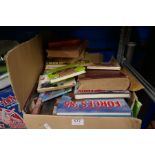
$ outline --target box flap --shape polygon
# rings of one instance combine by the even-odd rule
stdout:
[[[55,129],[134,129],[141,128],[141,121],[140,119],[124,117],[91,117],[73,116],[59,116],[41,115],[37,115],[25,114],[24,117],[24,121],[26,125],[27,128],[39,129],[40,128],[46,128],[48,125],[48,128]],[[77,123],[78,122],[80,123]]]
[[[20,107],[22,110],[29,96],[32,91],[39,76],[43,68],[43,51],[42,49],[41,38],[38,36],[34,38],[17,46],[9,51],[5,57],[8,70],[10,76],[11,84],[17,99],[20,105]]]
[[[138,80],[128,69],[124,67],[122,70],[122,72],[123,72],[127,75],[128,75],[130,82],[131,82],[129,90],[132,91],[138,91],[142,89],[144,89],[144,87]]]

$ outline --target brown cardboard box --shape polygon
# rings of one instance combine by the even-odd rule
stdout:
[[[17,46],[11,50],[10,50],[6,56],[6,61],[9,73],[10,73],[10,77],[12,86],[17,99],[20,104],[20,107],[22,110],[27,100],[37,83],[39,76],[43,69],[44,65],[43,53],[41,37],[36,37],[28,41]],[[131,118],[123,117],[125,118],[113,117],[88,117],[62,116],[42,115],[38,115],[24,114],[24,120],[26,124],[27,128],[82,128],[97,128],[95,129],[104,128],[140,128],[141,126],[141,120],[135,118]],[[138,84],[140,89],[142,88],[141,84],[137,81],[136,82],[136,88]],[[132,88],[131,90],[135,88],[132,84]],[[132,76],[131,72],[129,76]],[[125,72],[128,73],[128,71]],[[132,80],[134,79],[133,77]]]

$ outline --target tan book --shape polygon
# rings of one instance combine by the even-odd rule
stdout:
[[[104,63],[100,64],[102,63],[98,64],[100,63],[96,64],[90,65],[86,68],[88,69],[92,69],[105,70],[121,70],[121,67],[117,61],[113,61],[113,62]]]
[[[114,71],[96,70],[87,70],[87,72],[85,74],[81,75],[78,77],[79,85],[79,90],[103,90],[107,91],[122,90],[128,90],[130,83],[129,79],[125,74],[120,71]]]
[[[93,53],[89,52],[85,52],[85,56],[84,56],[86,60],[87,60],[93,63],[94,64],[102,63],[104,58],[102,54],[98,52]]]

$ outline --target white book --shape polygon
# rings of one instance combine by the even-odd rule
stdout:
[[[9,73],[6,73],[0,76],[0,89],[3,89],[9,86],[10,85],[11,85],[9,77]]]

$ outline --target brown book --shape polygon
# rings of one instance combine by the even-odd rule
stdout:
[[[87,69],[92,69],[105,70],[121,70],[121,67],[117,61],[113,61],[113,62],[104,63],[100,64],[94,64],[87,67]]]
[[[79,85],[79,90],[103,90],[107,91],[122,90],[127,90],[129,88],[130,84],[130,82],[128,78],[125,74],[120,71],[114,71],[96,70],[87,70],[87,72],[85,74],[81,75],[78,77]]]
[[[83,58],[84,56],[84,51],[86,47],[86,43],[85,41],[75,40],[76,41],[68,40],[70,41],[65,41],[53,42],[49,43],[49,47],[47,51],[47,57],[50,58],[79,58],[79,57]]]
[[[48,48],[50,49],[57,48],[66,47],[75,46],[79,46],[80,44],[80,40],[78,39],[71,39],[73,40],[68,40],[54,41],[52,43],[52,41],[48,43]]]

